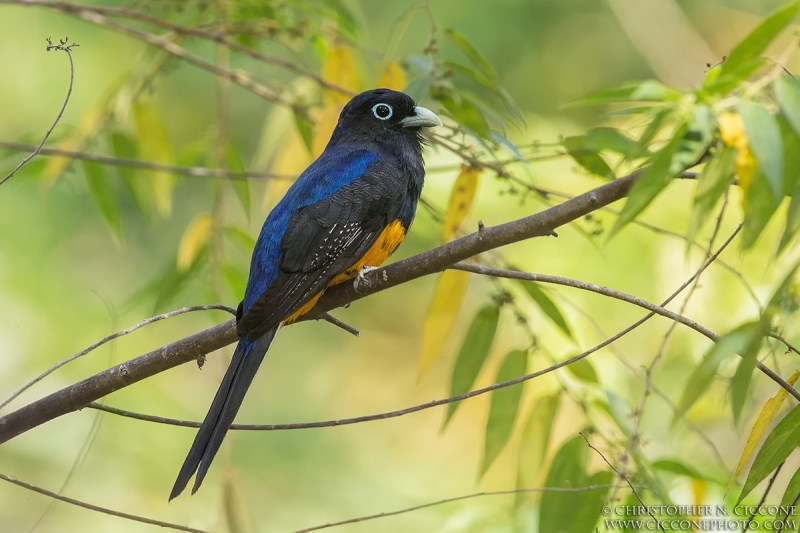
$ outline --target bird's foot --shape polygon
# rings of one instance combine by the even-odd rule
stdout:
[[[364,289],[368,287],[369,282],[368,282],[365,276],[368,272],[373,271],[378,269],[378,267],[364,265],[359,272],[353,283],[353,287],[356,292],[359,293],[361,292],[359,288],[360,286],[365,285]]]

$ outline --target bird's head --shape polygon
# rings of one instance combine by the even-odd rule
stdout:
[[[423,140],[420,135],[422,129],[442,125],[441,121],[435,113],[423,107],[416,105],[412,98],[401,92],[385,89],[375,89],[358,94],[346,104],[340,115],[339,120],[331,139],[331,144],[342,142],[373,142],[390,141],[404,138],[419,143]]]

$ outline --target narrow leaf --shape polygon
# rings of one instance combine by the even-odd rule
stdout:
[[[329,82],[350,90],[354,92],[358,91],[360,84],[359,77],[353,54],[349,47],[340,45],[336,45],[325,51],[322,73],[324,79]],[[324,101],[326,106],[334,104],[341,108],[349,101],[350,96],[334,90],[326,90],[324,93]]]
[[[490,305],[481,309],[474,318],[465,337],[460,351],[455,362],[451,380],[450,396],[457,396],[470,391],[490,351],[498,325],[500,308],[494,305]],[[461,402],[448,403],[448,411],[443,426],[446,426]]]
[[[796,135],[800,135],[800,83],[795,79],[788,76],[780,76],[774,83],[774,88],[780,107],[780,111],[791,126]]]
[[[499,79],[497,73],[489,62],[458,32],[452,29],[446,29],[445,33],[453,42],[470,60],[481,72],[487,79],[497,85]]]
[[[82,165],[92,198],[111,228],[118,237],[122,237],[122,219],[116,196],[104,165],[91,161],[83,161]]]
[[[722,74],[737,68],[747,61],[758,57],[784,28],[794,19],[800,7],[799,2],[794,1],[773,12],[743,40],[735,47],[722,66]]]
[[[721,363],[735,354],[742,351],[751,343],[759,328],[759,322],[749,322],[738,327],[721,337],[706,354],[701,362],[688,379],[675,413],[673,424],[692,407],[711,385],[718,368]]]
[[[601,90],[581,98],[572,101],[562,107],[570,107],[584,105],[594,105],[610,103],[654,101],[654,102],[665,101],[674,101],[679,99],[682,95],[680,92],[657,81],[653,80],[647,80],[642,82],[625,85],[615,88]]]
[[[678,475],[688,477],[694,479],[707,479],[707,478],[681,461],[670,459],[664,459],[653,462],[652,466],[657,469]]]
[[[138,131],[142,157],[148,160],[170,164],[174,163],[174,151],[161,117],[152,106],[138,99],[133,109]],[[153,195],[157,210],[163,216],[169,215],[172,210],[173,193],[175,182],[175,177],[168,172],[156,171],[151,174]]]
[[[445,270],[438,279],[431,305],[427,315],[423,329],[418,378],[421,380],[439,356],[454,325],[470,279],[469,273],[456,270]]]
[[[672,158],[681,143],[683,135],[682,131],[678,131],[669,144],[653,155],[647,168],[635,183],[609,235],[609,239],[641,213],[667,185],[675,176],[677,172],[671,168]]]
[[[212,223],[212,217],[208,214],[200,214],[189,224],[182,237],[178,249],[176,265],[179,272],[186,272],[193,264],[207,244],[211,235]]]
[[[524,488],[538,486],[543,473],[542,468],[549,443],[554,422],[558,409],[560,396],[556,394],[541,399],[536,403],[529,416],[522,434],[518,455],[517,478],[517,488]],[[517,495],[515,504],[517,507],[528,498],[521,493]]]
[[[557,325],[567,337],[574,338],[570,328],[566,320],[556,304],[553,301],[535,282],[520,281],[520,283],[530,297],[547,316]]]
[[[588,476],[586,472],[586,467],[588,456],[588,448],[583,438],[577,436],[564,444],[555,455],[546,479],[545,486],[550,487],[579,488],[588,484]],[[540,507],[539,529],[540,533],[588,533],[592,530],[582,532],[573,529],[576,508],[576,504],[580,501],[580,493],[562,492],[543,492]]]
[[[724,145],[706,165],[699,177],[693,205],[688,235],[688,242],[692,241],[709,216],[714,207],[727,189],[733,178],[736,154],[736,149]]]
[[[152,190],[150,178],[141,172],[132,168],[120,166],[118,171],[122,178],[122,182],[139,209],[146,219],[150,219],[153,213],[152,196]],[[128,159],[140,159],[138,147],[134,139],[127,135],[121,132],[112,132],[110,136],[111,145],[115,156],[119,158]]]
[[[727,493],[742,471],[744,467],[749,461],[777,414],[788,395],[786,389],[780,388],[778,392],[766,402],[754,423],[745,445],[740,459],[726,490]],[[800,371],[796,371],[787,381],[790,385],[794,385],[800,375]]]
[[[598,374],[588,358],[583,358],[568,365],[567,370],[571,372],[576,377],[581,380],[591,383],[599,383]]]
[[[605,150],[621,154],[626,154],[631,148],[634,143],[632,139],[617,129],[608,127],[598,127],[590,130],[586,133],[586,138],[589,143],[596,151]]]
[[[774,115],[762,105],[751,101],[742,100],[738,103],[737,108],[744,124],[750,148],[757,161],[759,169],[766,177],[775,198],[779,199],[782,195],[783,181],[783,153],[781,133],[778,124]]]
[[[590,144],[586,136],[575,136],[562,139],[562,144],[574,161],[591,173],[608,180],[611,180],[615,178],[614,172],[605,161]]]
[[[250,218],[251,211],[250,192],[249,182],[245,179],[230,179],[229,182],[241,204],[248,221]],[[229,144],[227,152],[228,170],[239,172],[243,172],[245,169],[238,152],[232,144]]]
[[[484,455],[479,475],[483,476],[506,445],[512,433],[523,389],[523,383],[492,392],[490,407],[485,434]],[[523,376],[526,372],[527,364],[527,352],[522,350],[514,350],[507,355],[498,372],[495,382],[500,383]]]
[[[797,469],[787,485],[780,505],[786,507],[784,506],[796,505],[796,501],[800,492],[800,468]]]
[[[773,193],[772,188],[764,174],[759,169],[754,173],[750,185],[746,190],[746,195],[744,199],[744,218],[741,239],[741,244],[743,251],[752,248],[763,231],[771,218],[775,214],[780,202]]]
[[[478,179],[481,171],[476,168],[464,165],[460,173],[456,179],[452,188],[443,226],[443,232],[442,243],[448,243],[458,230],[471,208],[478,185]]]
[[[738,499],[737,504],[743,500],[746,496],[793,452],[800,442],[800,405],[796,405],[775,427],[765,440],[752,465],[743,489]]]

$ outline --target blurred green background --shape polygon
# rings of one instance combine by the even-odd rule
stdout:
[[[282,532],[480,491],[515,488],[520,427],[486,476],[478,477],[489,398],[482,396],[465,402],[443,432],[443,407],[389,420],[334,428],[279,432],[231,432],[200,493],[167,503],[167,495],[195,431],[151,424],[85,410],[57,419],[0,446],[0,472],[97,505],[208,530]],[[119,230],[112,229],[87,184],[84,166],[75,161],[53,180],[46,177],[52,158],[41,156],[0,189],[0,397],[5,398],[33,376],[98,339],[159,312],[204,303],[237,304],[250,252],[227,239],[218,252],[233,271],[226,277],[202,266],[187,276],[176,271],[176,251],[187,226],[199,213],[216,213],[254,238],[274,198],[264,180],[250,180],[249,218],[229,182],[185,177],[176,180],[171,212],[146,215],[122,189],[120,172],[109,168],[106,175],[118,197]],[[430,9],[439,32],[439,57],[463,59],[440,30],[453,27],[485,55],[524,114],[527,126],[506,132],[515,143],[550,142],[606,121],[595,108],[561,109],[558,105],[599,88],[651,77],[685,89],[701,82],[708,63],[715,64],[780,1],[776,0],[498,0],[491,2],[432,0]],[[325,420],[393,410],[447,396],[452,361],[471,317],[496,289],[488,280],[473,278],[456,327],[435,367],[418,383],[417,372],[422,329],[436,279],[429,277],[360,301],[334,314],[362,331],[359,339],[325,323],[307,322],[282,330],[240,412],[240,422],[274,423]],[[63,52],[45,53],[45,37],[75,40],[75,91],[48,147],[74,139],[89,117],[160,61],[153,48],[111,29],[44,8],[0,5],[0,141],[38,142],[56,114],[66,90],[70,68]],[[606,245],[604,235],[589,237],[571,225],[552,238],[524,242],[504,249],[505,257],[523,270],[556,274],[601,284],[659,302],[697,268],[701,254],[686,255],[683,240],[633,225]],[[296,2],[306,13],[320,13],[308,34],[338,23],[352,40],[362,90],[376,85],[383,62],[424,54],[431,27],[418,2],[382,1]],[[170,60],[138,95],[160,119],[177,163],[214,165],[220,117],[214,76],[185,62]],[[533,354],[533,366],[539,369],[601,341],[640,317],[642,310],[597,296],[561,288],[551,292],[575,330],[576,341],[567,339],[536,309],[530,325],[543,349]],[[210,356],[202,371],[188,364],[109,396],[106,403],[136,411],[197,421],[204,415],[231,354],[228,348]],[[5,408],[4,413],[103,369],[229,318],[222,312],[204,312],[151,325],[61,369]],[[155,528],[59,503],[7,483],[0,483],[0,530],[5,532],[150,531]],[[288,113],[233,84],[228,90],[227,136],[245,170],[269,171],[294,124]],[[336,529],[351,532],[438,531],[512,531],[514,496],[487,496]],[[590,357],[601,384],[574,387],[574,401],[563,401],[550,446],[551,452],[586,426],[581,407],[611,391],[635,406],[643,384],[606,349]],[[721,267],[711,267],[685,314],[722,333],[757,311],[736,278]],[[691,457],[692,464],[713,476],[726,478],[707,447],[680,424],[670,433],[671,410],[653,398],[643,420],[643,452],[650,457]],[[508,193],[509,185],[485,172],[466,229],[505,222],[545,208],[543,201]],[[736,465],[746,432],[732,426],[721,379],[715,393],[705,397],[690,415],[718,446],[729,470]],[[653,380],[675,400],[688,372],[711,342],[678,328]],[[794,249],[773,265],[770,237],[746,257],[733,247],[721,256],[744,275],[764,302],[771,286],[798,254]],[[538,186],[574,195],[601,184],[561,158],[519,172]],[[642,220],[681,234],[685,233],[694,183],[675,183],[648,211]],[[615,345],[636,368],[651,361],[669,324],[656,318]],[[444,207],[458,170],[456,156],[431,148],[426,157],[430,171],[424,196]],[[320,72],[323,58],[314,39],[281,34],[262,49]],[[492,355],[476,386],[491,383],[502,353],[530,344],[529,333],[504,311]],[[76,149],[110,154],[108,130],[138,138],[128,110],[113,110]],[[207,18],[212,5],[135,2],[113,4],[189,23]],[[442,226],[421,209],[412,231],[395,257],[405,257],[439,245]],[[229,63],[271,82],[308,89],[292,75],[233,53]],[[538,398],[576,380],[566,372],[526,383],[522,417]],[[698,499],[698,487],[683,479],[669,480],[669,492],[681,503]],[[744,428],[773,389],[759,376]],[[185,37],[179,44],[214,63],[215,46]],[[15,166],[24,152],[0,150],[0,176]],[[736,193],[721,233],[726,236],[740,220]],[[601,212],[583,228],[608,228],[614,215]],[[404,16],[409,25],[386,58],[390,38]],[[703,501],[720,501],[721,489],[709,483]],[[231,12],[265,7],[244,2],[230,4]],[[638,123],[617,118],[612,123],[635,130]],[[151,180],[153,174],[136,170],[134,180]],[[274,2],[278,19],[288,3]],[[420,101],[440,112],[436,101]]]

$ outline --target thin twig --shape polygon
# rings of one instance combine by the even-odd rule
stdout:
[[[488,491],[470,494],[441,500],[411,507],[395,511],[379,513],[321,525],[294,531],[291,533],[306,533],[338,526],[362,522],[379,518],[393,516],[435,506],[479,497],[517,494],[524,493],[542,493],[547,492],[580,493],[596,490],[612,488],[614,484],[602,484],[582,487],[557,487],[525,488],[496,491]]]
[[[328,313],[326,313],[323,318],[323,320],[340,328],[357,337],[361,336],[359,330],[347,324],[341,320],[333,316]]]
[[[39,153],[48,156],[58,156],[81,160],[93,161],[109,165],[164,172],[201,178],[219,178],[239,180],[244,179],[265,179],[294,180],[298,177],[294,175],[249,171],[233,171],[217,168],[172,165],[158,162],[135,159],[120,158],[98,154],[54,148],[42,148]],[[36,147],[22,143],[0,141],[0,149],[6,149],[26,151]]]
[[[206,531],[156,520],[136,515],[121,512],[87,503],[79,500],[64,496],[40,487],[24,482],[6,474],[0,473],[0,478],[11,483],[29,490],[79,507],[133,521],[186,532],[193,533],[209,533]]]
[[[618,475],[620,479],[626,482],[634,495],[648,514],[656,523],[661,531],[664,532],[664,528],[661,524],[655,517],[648,506],[646,506],[636,489],[625,474],[617,470],[607,459],[602,452],[593,446],[583,432],[579,432],[580,436],[584,439],[588,447],[596,452],[609,467]]]
[[[70,98],[72,92],[74,79],[74,63],[72,55],[72,48],[80,45],[75,43],[68,44],[68,38],[59,41],[59,44],[53,44],[50,38],[47,38],[47,44],[46,51],[55,50],[59,50],[64,51],[68,55],[70,67],[70,74],[69,85],[67,93],[63,103],[54,121],[39,144],[32,153],[20,162],[10,173],[0,180],[0,186],[14,176],[18,171],[38,154],[40,153],[44,145],[62,117]]]
[[[7,405],[25,391],[59,368],[85,355],[110,341],[131,333],[143,327],[156,322],[183,314],[191,312],[211,310],[222,310],[234,315],[237,314],[235,310],[227,306],[218,304],[213,304],[209,305],[205,305],[186,307],[149,318],[122,331],[109,335],[67,358],[62,360],[33,379],[14,392],[9,398],[0,403],[0,410]]]
[[[694,321],[674,312],[668,310],[663,307],[637,297],[601,286],[577,280],[544,274],[535,274],[495,268],[467,263],[457,263],[448,268],[485,275],[530,281],[555,284],[572,287],[593,292],[633,304],[682,324],[702,334],[708,338],[715,341],[719,339],[719,335]],[[757,368],[786,390],[800,402],[800,393],[773,371],[758,361]],[[731,237],[728,242],[738,233],[738,228]],[[710,264],[706,262],[701,272]],[[695,274],[692,279],[693,281],[700,274]]]
[[[249,56],[259,61],[277,66],[284,69],[309,78],[322,87],[349,96],[354,96],[354,91],[328,81],[311,71],[301,68],[294,62],[261,53],[257,50],[238,43],[225,37],[226,31],[219,31],[211,32],[195,27],[184,26],[142,13],[123,8],[98,6],[63,2],[46,2],[35,0],[0,1],[2,3],[44,7],[80,17],[82,12],[92,12],[102,15],[130,19],[139,21],[163,28],[180,35],[187,35],[211,41],[222,46]]]

